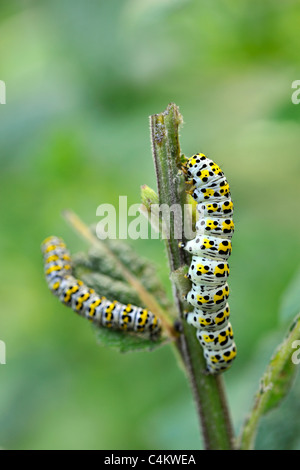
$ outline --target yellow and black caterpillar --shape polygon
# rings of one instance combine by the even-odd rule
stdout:
[[[81,281],[77,279],[72,275],[71,259],[65,244],[61,238],[52,236],[43,241],[41,247],[44,259],[44,268],[46,280],[51,291],[59,298],[61,302],[70,307],[77,313],[88,319],[99,326],[118,330],[149,334],[152,337],[157,337],[161,332],[161,323],[157,316],[148,310],[130,304],[126,305],[120,303],[116,301],[111,301],[104,297],[99,296],[94,290],[88,287]]]
[[[229,271],[228,259],[232,251],[231,239],[234,231],[233,214],[233,205],[230,195],[229,185],[220,167],[201,153],[193,156],[186,161],[183,168],[187,180],[193,185],[190,193],[197,203],[197,209],[199,213],[199,220],[196,224],[196,238],[185,243],[179,245],[193,255],[191,264],[187,276],[192,282],[192,288],[186,296],[186,300],[194,307],[194,311],[186,314],[186,321],[197,329],[197,337],[203,348],[207,366],[207,372],[214,374],[220,373],[228,369],[236,355],[236,347],[233,337],[233,332],[229,320],[230,310],[227,301],[229,294],[229,288],[227,282]]]

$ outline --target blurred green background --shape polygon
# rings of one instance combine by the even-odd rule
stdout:
[[[129,204],[139,202],[141,184],[156,185],[150,146],[148,115],[162,111],[171,100],[179,106],[185,122],[181,130],[181,150],[187,155],[200,151],[205,152],[223,168],[229,181],[234,202],[236,227],[230,277],[232,321],[239,353],[232,369],[224,375],[235,427],[238,431],[249,409],[261,375],[272,352],[286,331],[291,315],[282,314],[282,296],[299,267],[299,185],[300,107],[291,103],[291,83],[299,78],[299,24],[300,4],[296,1],[268,1],[110,0],[12,1],[0,5],[0,77],[7,85],[7,105],[0,105],[1,161],[0,185],[1,197],[1,295],[0,338],[7,346],[7,364],[0,367],[0,446],[9,449],[199,449],[198,426],[190,390],[170,348],[166,346],[151,353],[141,352],[121,355],[96,344],[94,333],[88,324],[64,307],[49,293],[43,277],[40,243],[49,234],[64,236],[72,253],[87,248],[60,216],[63,209],[72,208],[88,224],[97,222],[96,209],[100,203],[118,204],[118,195],[127,195]],[[300,385],[298,380],[282,406],[262,421],[257,448],[300,448],[300,430],[295,417],[299,407]],[[139,253],[157,263],[160,277],[170,291],[167,266],[162,243],[156,240],[129,241]]]

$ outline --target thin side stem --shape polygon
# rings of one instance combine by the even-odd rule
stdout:
[[[222,376],[205,375],[205,361],[202,348],[196,337],[195,329],[183,321],[182,323],[183,331],[177,341],[177,347],[187,370],[197,409],[206,449],[228,450],[233,448],[233,432],[224,390]],[[183,177],[178,176],[178,171],[180,164],[180,149],[178,133],[182,118],[176,105],[171,103],[164,112],[150,117],[151,134],[153,157],[156,171],[159,199],[160,204],[167,204],[171,207],[174,203],[181,205],[182,218],[184,213],[183,206],[185,199],[185,194],[182,190],[182,183]],[[175,215],[171,225],[170,238],[166,240],[166,244],[171,273],[190,262],[189,255],[178,247],[178,240],[174,236],[174,228],[178,222]],[[174,295],[180,317],[183,318],[184,306],[181,295],[173,281]]]

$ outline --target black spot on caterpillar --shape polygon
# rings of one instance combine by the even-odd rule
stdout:
[[[126,305],[120,303],[115,300],[111,301],[104,297],[99,296],[94,290],[86,286],[82,281],[75,278],[72,274],[71,259],[63,239],[52,236],[43,241],[41,247],[44,259],[44,268],[46,280],[50,289],[60,300],[64,304],[72,308],[75,312],[88,319],[100,327],[113,328],[111,329],[147,334],[153,338],[157,337],[161,332],[161,323],[157,316],[148,310],[130,304]]]

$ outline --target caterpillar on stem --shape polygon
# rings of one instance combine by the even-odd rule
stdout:
[[[185,298],[189,304],[193,306],[194,310],[186,314],[186,321],[197,329],[197,337],[203,348],[208,373],[213,374],[221,373],[229,368],[236,355],[236,350],[231,323],[229,322],[230,310],[228,303],[229,289],[227,282],[229,271],[228,259],[232,250],[231,239],[234,231],[233,214],[233,204],[231,199],[229,185],[223,172],[219,166],[200,152],[199,154],[194,155],[185,162],[183,169],[187,182],[193,186],[187,192],[196,200],[199,220],[196,224],[196,238],[185,243],[180,243],[180,247],[192,254],[192,260],[187,276],[192,282],[192,287]]]

